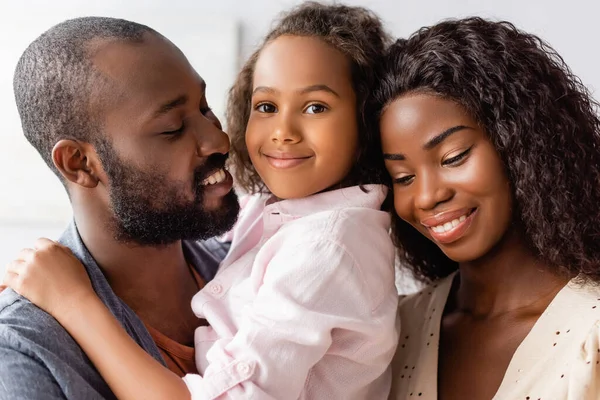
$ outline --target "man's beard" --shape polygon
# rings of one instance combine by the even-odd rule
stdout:
[[[224,166],[227,156],[220,154],[211,155],[203,165],[195,170],[193,182],[170,181],[163,172],[148,172],[127,164],[120,159],[110,143],[104,140],[95,145],[109,180],[109,188],[110,206],[113,213],[113,220],[109,224],[115,239],[120,242],[137,244],[143,246],[157,246],[169,244],[181,240],[201,240],[220,235],[231,229],[238,217],[239,205],[237,197],[233,190],[223,198],[221,206],[214,210],[205,210],[203,204],[203,195],[204,187],[200,184],[209,174]],[[193,194],[193,199],[188,198],[191,190]]]

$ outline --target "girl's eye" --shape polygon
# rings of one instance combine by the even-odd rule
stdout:
[[[309,114],[317,114],[325,112],[327,109],[326,107],[320,104],[310,104],[305,110],[306,113]]]
[[[396,184],[400,185],[405,186],[409,185],[414,179],[414,175],[406,175],[398,178],[394,178],[393,182]]]
[[[255,108],[255,110],[261,113],[273,113],[277,112],[277,111],[276,107],[272,104],[268,103],[259,103]]]
[[[455,166],[460,164],[469,154],[472,148],[471,146],[470,148],[455,156],[449,158],[443,161],[442,164],[444,166]]]

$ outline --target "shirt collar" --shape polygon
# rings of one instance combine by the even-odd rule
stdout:
[[[269,214],[274,215],[279,214],[293,219],[324,211],[330,211],[338,209],[355,207],[364,208],[369,208],[379,210],[387,194],[387,187],[381,185],[372,184],[368,185],[355,186],[319,193],[303,198],[283,200],[270,204],[265,207],[265,214]]]

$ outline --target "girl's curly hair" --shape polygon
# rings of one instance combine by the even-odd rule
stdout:
[[[579,275],[600,283],[600,123],[597,113],[597,104],[587,89],[552,48],[538,37],[521,31],[509,22],[494,22],[474,17],[465,19],[445,21],[430,27],[420,29],[406,40],[399,40],[391,46],[381,71],[381,79],[374,96],[373,111],[380,116],[385,107],[398,97],[411,92],[431,93],[457,102],[473,115],[489,136],[504,163],[515,199],[515,225],[520,228],[529,245],[541,260],[570,275]],[[458,267],[457,263],[445,256],[437,246],[395,215],[393,223],[393,233],[402,260],[419,277],[427,281],[446,276]]]
[[[259,48],[250,57],[243,67],[230,91],[226,113],[227,127],[231,142],[230,162],[232,163],[237,186],[250,193],[269,192],[252,165],[245,142],[245,134],[251,110],[251,102],[254,70],[261,51],[267,44],[283,35],[305,36],[318,38],[344,54],[350,60],[352,81],[357,99],[357,113],[359,132],[359,156],[344,184],[355,185],[381,182],[385,179],[383,165],[376,142],[377,131],[373,129],[373,116],[365,113],[365,104],[375,84],[376,75],[375,68],[382,60],[386,49],[391,41],[385,31],[379,18],[372,12],[364,8],[339,5],[327,5],[314,2],[305,2],[284,15],[272,31],[268,34]]]

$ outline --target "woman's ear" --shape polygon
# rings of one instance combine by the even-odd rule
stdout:
[[[91,145],[74,140],[60,140],[54,147],[52,151],[52,158],[55,166],[64,178],[68,181],[87,188],[93,188],[97,186],[99,181],[99,173],[98,169],[100,166],[97,159],[96,153]]]

